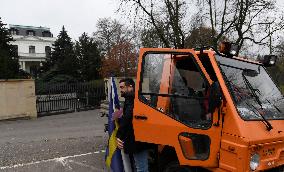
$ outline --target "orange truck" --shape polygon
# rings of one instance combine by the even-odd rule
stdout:
[[[139,56],[133,116],[135,140],[153,144],[155,148],[151,151],[152,159],[158,166],[153,171],[218,171],[222,172],[233,171],[243,172],[254,171],[283,171],[284,167],[284,97],[267,72],[265,67],[275,65],[277,57],[272,55],[264,56],[262,63],[234,56],[234,46],[230,44],[225,44],[220,52],[212,49],[180,49],[158,48],[141,48]]]

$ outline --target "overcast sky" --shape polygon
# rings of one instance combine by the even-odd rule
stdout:
[[[50,28],[55,38],[64,25],[68,33],[71,38],[76,39],[84,32],[87,32],[90,36],[96,29],[96,24],[99,18],[108,17],[115,18],[122,21],[123,17],[116,13],[119,5],[119,0],[1,0],[0,7],[0,16],[3,22],[7,24],[12,24],[32,26],[42,26]],[[279,8],[284,8],[284,0],[277,0]]]
[[[1,0],[0,7],[0,16],[3,22],[7,24],[12,24],[32,26],[42,26],[50,28],[55,37],[57,36],[63,25],[64,25],[68,33],[71,38],[76,39],[85,31],[91,35],[95,30],[95,26],[99,18],[108,17],[120,19],[119,18],[118,14],[115,13],[118,7],[118,0]]]

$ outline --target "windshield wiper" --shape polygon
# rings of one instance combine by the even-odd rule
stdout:
[[[280,113],[282,113],[282,112],[276,105],[271,103],[268,99],[265,100],[271,105]]]
[[[257,116],[259,114],[262,118],[263,120],[262,121],[265,125],[267,130],[270,131],[272,128],[273,130],[273,128],[270,122],[263,116],[261,112],[259,112],[259,111],[256,107],[251,104],[245,103],[249,106],[251,106],[259,113],[257,113],[253,111]]]
[[[262,104],[259,98],[255,92],[255,90],[250,83],[244,74],[242,74],[242,76],[244,80],[247,87],[248,87],[256,101],[257,101],[261,108],[262,109],[263,109]],[[264,123],[265,124],[268,131],[270,131],[272,128],[273,130],[273,128],[269,121],[263,116],[261,112],[258,111],[258,109],[251,104],[252,108],[253,106],[255,110],[256,109],[258,113],[262,118]]]
[[[246,85],[249,89],[253,96],[257,102],[261,107],[262,109],[262,104],[259,98],[255,92],[255,90],[250,83],[244,74],[242,74],[242,76],[244,80]]]

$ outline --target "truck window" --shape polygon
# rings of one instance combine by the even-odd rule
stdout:
[[[143,102],[180,122],[193,128],[209,128],[211,125],[211,118],[208,112],[208,83],[191,54],[147,54],[143,59],[143,63],[141,76],[141,80],[139,94],[140,101]]]
[[[264,67],[260,65],[244,61],[233,59],[223,57],[216,55],[216,59],[218,62],[224,78],[232,96],[237,109],[241,117],[245,120],[261,120],[262,118],[260,115],[261,112],[265,118],[269,120],[280,119],[284,119],[284,100],[283,96],[278,88],[267,73]]]

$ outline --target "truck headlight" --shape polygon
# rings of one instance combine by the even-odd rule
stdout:
[[[260,157],[260,155],[256,153],[252,155],[250,161],[250,169],[254,171],[255,170],[256,170],[259,165]]]

